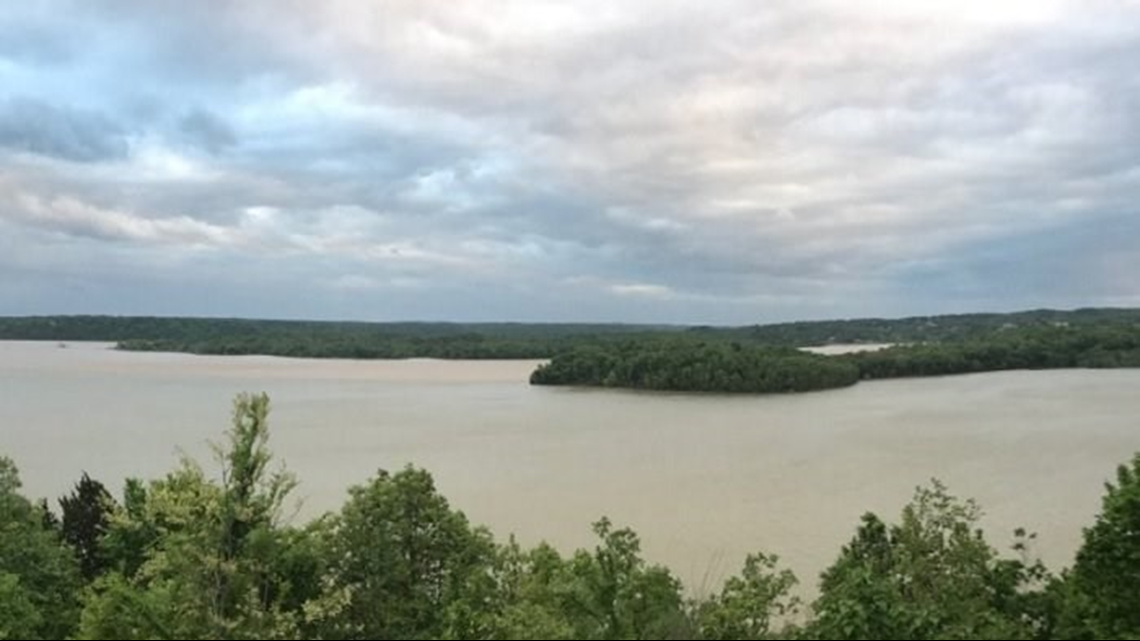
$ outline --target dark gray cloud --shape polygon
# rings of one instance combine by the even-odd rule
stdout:
[[[125,131],[104,114],[87,109],[55,106],[41,100],[17,96],[0,102],[0,147],[15,151],[48,156],[82,162],[91,162],[126,158],[129,148]]]
[[[215,114],[205,109],[197,108],[188,112],[178,120],[178,128],[188,142],[205,150],[210,153],[217,154],[237,144],[238,140],[236,132],[227,122]]]
[[[259,1],[238,3],[66,2],[0,9],[0,32],[35,34],[0,40],[0,219],[9,248],[0,254],[0,273],[38,286],[0,287],[0,312],[111,311],[390,318],[424,317],[749,322],[768,319],[1097,304],[1140,304],[1140,292],[1123,274],[1140,270],[1140,258],[1124,239],[1135,238],[1140,169],[1140,7],[1122,2],[890,0],[869,6],[831,0],[752,2],[486,0],[472,3]],[[91,295],[52,294],[51,279]]]

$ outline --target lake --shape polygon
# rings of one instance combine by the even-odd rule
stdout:
[[[864,383],[842,390],[783,396],[690,395],[537,387],[526,384],[535,361],[341,361],[117,352],[105,344],[0,342],[0,451],[18,463],[28,496],[58,497],[85,471],[116,489],[126,476],[155,477],[173,468],[183,453],[208,462],[208,439],[218,439],[227,427],[232,398],[237,391],[267,391],[273,399],[271,447],[300,478],[298,521],[341,505],[347,486],[364,481],[379,468],[394,469],[410,462],[429,469],[453,504],[503,538],[513,531],[524,544],[546,539],[565,550],[593,543],[589,524],[603,514],[640,532],[647,558],[667,564],[698,592],[737,570],[746,551],[776,552],[808,585],[835,557],[867,509],[893,520],[916,486],[937,476],[956,494],[977,498],[987,513],[985,524],[991,542],[1004,550],[1018,525],[1040,533],[1038,551],[1053,570],[1069,563],[1113,470],[1140,448],[1140,370],[1016,372]]]

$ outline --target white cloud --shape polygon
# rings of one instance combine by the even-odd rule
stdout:
[[[593,314],[617,318],[648,299],[676,317],[699,322],[804,313],[845,315],[972,305],[1011,290],[1009,284],[975,275],[1003,251],[1046,274],[1048,262],[1028,247],[1028,239],[1072,247],[1073,267],[1091,286],[1081,289],[1063,279],[1017,277],[1026,304],[1090,304],[1133,294],[1110,273],[1136,259],[1124,251],[1107,264],[1085,254],[1127,233],[1140,163],[1140,88],[1134,71],[1140,52],[1140,5],[1105,0],[803,1],[750,2],[489,0],[456,4],[338,0],[322,3],[256,1],[231,5],[137,2],[126,12],[59,0],[50,12],[0,8],[14,28],[26,20],[38,38],[0,45],[0,74],[19,105],[53,105],[43,119],[24,107],[12,113],[37,125],[33,139],[14,123],[0,165],[11,207],[0,216],[29,227],[107,241],[104,251],[126,261],[119,241],[165,246],[170,254],[209,247],[236,272],[289,260],[288,273],[329,291],[400,281],[444,309],[462,288],[499,292],[503,316],[543,298],[545,314],[557,315],[559,296],[596,296]],[[93,35],[82,57],[64,55],[75,30]],[[1100,236],[1076,247],[1072,230],[1086,226]],[[202,26],[226,37],[201,48]],[[916,278],[931,284],[917,297]]]
[[[620,283],[609,286],[609,291],[619,296],[627,296],[632,297],[665,300],[675,297],[675,292],[666,286],[656,284],[640,283]]]
[[[237,239],[230,230],[184,216],[169,218],[150,218],[112,209],[101,208],[67,196],[56,197],[49,200],[27,193],[17,193],[8,196],[5,210],[10,217],[38,226],[113,240],[143,241],[194,247],[234,244]]]

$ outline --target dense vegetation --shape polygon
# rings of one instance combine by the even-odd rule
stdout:
[[[558,355],[548,363],[539,366],[531,376],[531,383],[541,385],[590,385],[655,390],[769,393],[809,391],[849,386],[859,381],[860,370],[851,362],[789,348],[743,346],[737,343],[693,343],[686,341],[643,341],[625,343],[606,349],[595,347],[580,347]]]
[[[984,314],[887,320],[827,321],[737,328],[556,324],[346,323],[217,319],[117,317],[54,317],[0,318],[0,339],[81,340],[115,341],[126,350],[374,359],[425,357],[452,359],[551,359],[532,374],[531,383],[549,385],[584,385],[656,390],[766,393],[820,390],[852,385],[861,380],[1019,369],[1140,367],[1140,310],[1091,309],[1068,312],[1040,311],[1001,315]],[[881,351],[831,357],[802,353],[793,347],[833,342],[893,341],[901,344]]]
[[[1063,326],[1085,327],[1089,326],[1140,325],[1140,309],[1090,308],[1067,311],[1045,309],[1001,314],[966,314],[912,317],[897,319],[864,319],[796,322],[721,329],[703,327],[690,330],[698,333],[766,344],[800,347],[833,344],[870,343],[886,344],[940,342],[952,342],[991,334],[998,331],[1023,328]]]
[[[795,596],[796,577],[768,553],[750,554],[741,572],[709,595],[687,596],[673,573],[642,558],[638,535],[603,518],[595,524],[596,546],[566,556],[544,544],[526,550],[512,540],[501,543],[450,506],[427,472],[410,467],[394,473],[382,471],[352,490],[342,509],[301,527],[282,522],[282,507],[296,480],[272,463],[267,446],[268,400],[263,396],[240,396],[227,442],[216,450],[221,472],[216,479],[191,460],[155,482],[128,481],[119,500],[86,475],[61,502],[61,517],[21,496],[15,465],[0,457],[0,639],[691,639],[1140,639],[1140,455],[1119,469],[1071,569],[1056,576],[1029,559],[1028,536],[1018,535],[1013,558],[1000,555],[977,527],[980,509],[971,502],[955,499],[938,482],[919,490],[894,523],[869,513],[820,579],[818,599],[807,605]]]
[[[424,323],[419,322],[391,323],[288,321],[230,319],[82,316],[0,318],[0,340],[102,341],[117,342],[122,350],[157,351],[228,355],[254,354],[314,358],[392,359],[417,357],[455,359],[525,359],[549,357],[572,346],[584,343],[603,343],[612,338],[680,332],[679,328],[614,324]]]
[[[548,358],[577,347],[606,346],[627,340],[664,339],[791,347],[846,343],[909,343],[954,342],[1016,328],[1048,327],[1061,324],[1075,327],[1140,324],[1140,309],[1088,309],[1072,311],[1041,310],[1011,314],[982,314],[884,319],[801,322],[729,328],[602,324],[447,323],[379,323],[246,320],[238,319],[66,316],[0,318],[0,339],[71,341],[88,340],[118,342],[123,349],[211,354],[258,354],[304,357],[372,358]]]
[[[843,356],[858,365],[862,378],[869,379],[940,375],[1017,369],[1100,368],[1140,367],[1140,326],[1114,325],[1095,325],[1091,326],[1050,326],[1003,330],[961,341],[898,346],[887,349]]]
[[[1140,367],[1140,327],[1123,325],[1033,326],[1000,330],[953,342],[902,345],[880,350],[836,356],[820,356],[789,348],[760,347],[746,344],[669,339],[628,341],[604,347],[577,347],[562,353],[537,368],[530,379],[534,385],[580,385],[659,390],[737,392],[799,392],[849,386],[860,380],[941,375],[1020,369]]]

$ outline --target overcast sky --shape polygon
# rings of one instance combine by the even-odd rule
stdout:
[[[1097,305],[1140,305],[1140,2],[1121,0],[792,0],[470,1],[256,0],[239,2],[82,0],[0,4],[0,314],[92,313],[367,319],[562,320],[722,323]]]

